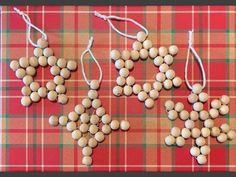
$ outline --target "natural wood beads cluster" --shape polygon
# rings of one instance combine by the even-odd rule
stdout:
[[[49,120],[49,124],[53,126],[61,125],[66,127],[69,132],[71,132],[72,138],[77,141],[78,145],[82,148],[82,152],[83,156],[82,163],[88,166],[92,164],[92,156],[93,148],[97,147],[97,145],[105,140],[105,136],[110,134],[114,129],[114,131],[120,129],[126,132],[130,127],[129,121],[123,120],[120,122],[116,120],[112,120],[111,115],[107,114],[105,109],[102,105],[101,101],[98,96],[99,81],[93,79],[90,83],[90,89],[88,93],[87,97],[82,100],[81,104],[76,105],[73,111],[69,112],[69,114],[58,117],[54,115],[50,116]],[[93,109],[94,114],[90,115],[91,110],[89,109]]]
[[[208,94],[202,91],[202,85],[198,84],[193,85],[192,93],[188,97],[189,103],[193,104],[191,113],[185,110],[183,103],[179,102],[175,103],[173,101],[169,100],[165,102],[165,108],[168,114],[168,118],[172,121],[178,118],[184,121],[184,128],[181,129],[177,127],[172,127],[170,134],[165,139],[166,145],[176,145],[180,147],[184,146],[185,142],[189,137],[195,139],[195,144],[190,150],[190,154],[197,159],[198,164],[204,164],[208,161],[206,156],[210,153],[210,147],[206,143],[209,136],[215,137],[218,142],[222,143],[228,140],[232,140],[236,138],[236,132],[230,129],[230,127],[226,122],[219,127],[214,124],[214,120],[220,115],[224,115],[228,114],[229,110],[229,105],[230,100],[228,96],[224,95],[219,99],[215,99],[211,101],[211,109],[207,111],[203,109],[203,105],[208,99]],[[203,121],[203,127],[200,129],[194,126],[197,120]]]
[[[37,45],[40,47],[34,49],[34,56],[29,58],[23,57],[20,58],[19,61],[15,60],[11,61],[10,67],[15,73],[17,78],[22,79],[25,86],[23,86],[21,91],[23,96],[20,103],[24,106],[29,106],[33,102],[38,102],[42,98],[46,97],[51,101],[56,101],[62,104],[66,104],[68,100],[66,93],[65,80],[69,78],[71,72],[77,70],[77,63],[72,60],[67,61],[66,59],[60,58],[56,58],[52,49],[48,47],[48,42],[42,38],[37,41]],[[50,72],[54,77],[53,81],[48,81],[45,87],[40,85],[38,82],[34,81],[34,78],[36,74],[36,70],[38,66],[45,67],[49,65],[50,67]]]
[[[145,33],[141,31],[137,35],[137,41],[134,42],[132,46],[133,49],[131,51],[127,50],[124,50],[121,52],[117,50],[112,50],[110,54],[111,59],[115,62],[115,66],[118,71],[119,69],[119,75],[116,80],[116,85],[113,89],[113,94],[117,96],[125,95],[130,96],[133,94],[137,95],[138,99],[143,102],[147,108],[151,108],[154,106],[154,102],[158,97],[160,92],[163,87],[168,90],[172,88],[173,86],[178,87],[182,84],[181,78],[176,75],[174,70],[169,67],[172,65],[174,58],[173,58],[178,52],[177,46],[173,45],[168,48],[163,47],[157,48],[153,47],[152,41],[148,39]],[[143,60],[147,60],[148,58],[152,59],[155,66],[159,68],[159,72],[156,74],[155,81],[152,83],[137,84],[135,78],[129,74],[134,67],[134,62],[139,60],[139,59]]]

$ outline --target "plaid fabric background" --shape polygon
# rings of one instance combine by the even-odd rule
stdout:
[[[0,139],[1,143],[0,150],[0,171],[236,171],[236,140],[223,144],[218,144],[215,139],[207,139],[211,147],[207,165],[199,166],[189,154],[189,149],[194,141],[188,140],[183,148],[171,147],[166,147],[163,141],[173,124],[183,127],[183,122],[179,121],[171,122],[167,119],[163,106],[166,99],[171,98],[176,101],[181,101],[187,104],[186,98],[190,92],[183,83],[181,88],[168,91],[162,91],[153,109],[145,109],[144,105],[137,100],[136,96],[126,97],[115,97],[112,93],[112,88],[115,84],[117,73],[113,63],[109,60],[109,51],[114,48],[121,49],[130,48],[133,41],[120,36],[110,29],[107,22],[97,18],[93,14],[94,9],[105,14],[110,14],[132,18],[144,25],[150,32],[149,38],[153,41],[155,46],[176,44],[180,49],[173,66],[179,76],[184,79],[184,67],[188,44],[188,30],[195,29],[195,40],[194,45],[203,60],[207,76],[207,86],[205,90],[212,98],[217,98],[223,94],[231,95],[230,115],[216,119],[217,125],[223,122],[227,122],[236,130],[236,36],[236,6],[201,6],[181,6],[177,7],[165,6],[125,7],[107,6],[103,7],[81,6],[54,7],[47,6],[27,7],[17,7],[29,14],[33,24],[44,29],[49,38],[49,43],[57,57],[64,57],[78,60],[82,51],[86,48],[89,36],[94,36],[93,52],[103,68],[104,77],[99,93],[105,107],[114,119],[128,119],[131,124],[131,129],[127,132],[114,132],[107,137],[105,141],[96,148],[93,155],[94,163],[89,169],[81,164],[81,150],[72,139],[70,134],[65,129],[58,127],[49,127],[48,118],[52,113],[58,115],[69,112],[87,93],[88,88],[83,80],[80,65],[78,69],[66,83],[70,100],[68,104],[63,106],[56,103],[52,103],[45,99],[27,109],[20,104],[22,82],[16,78],[14,73],[9,67],[10,61],[25,56],[31,56],[33,48],[26,39],[26,26],[21,17],[14,12],[12,7],[2,7],[1,16],[1,105]],[[151,61],[145,62],[140,61],[135,63],[133,74],[140,83],[153,79],[156,69]],[[36,79],[43,84],[48,80],[52,78],[48,68],[38,68]],[[92,60],[88,60],[86,67],[90,78],[97,78],[98,71]],[[114,22],[117,27],[135,34],[139,29],[132,24]],[[196,82],[202,78],[196,63],[190,67],[195,71],[190,73],[190,80]],[[31,34],[35,41],[40,35],[36,32]],[[204,105],[209,108],[209,103]]]

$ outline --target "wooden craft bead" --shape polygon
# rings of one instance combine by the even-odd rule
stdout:
[[[116,130],[119,129],[120,125],[119,121],[115,120],[112,120],[110,124],[110,126],[112,130]]]
[[[24,69],[20,68],[18,69],[17,69],[15,73],[17,78],[20,79],[21,79],[26,75],[26,71]]]
[[[30,89],[35,92],[38,91],[38,90],[40,87],[39,83],[37,82],[32,82],[30,85]]]
[[[67,95],[63,94],[58,94],[58,95],[57,99],[58,103],[62,104],[66,104],[67,103],[69,99]]]
[[[79,130],[76,130],[72,131],[71,135],[74,140],[77,140],[81,138],[82,134]]]
[[[130,59],[130,52],[127,50],[123,50],[121,53],[121,57],[123,60],[127,60]]]
[[[138,97],[139,101],[145,101],[146,100],[148,96],[146,92],[144,91],[142,91],[138,93]]]
[[[44,87],[40,87],[38,90],[38,94],[41,98],[45,98],[47,95],[47,89]]]
[[[102,116],[101,120],[103,124],[109,124],[111,122],[111,118],[110,115],[106,114]]]
[[[101,142],[104,141],[105,137],[103,133],[101,132],[97,132],[94,137],[95,138],[97,142]]]
[[[190,116],[189,116],[191,120],[195,121],[199,119],[199,115],[198,112],[194,111],[191,111],[190,114]]]
[[[177,111],[173,110],[170,110],[168,113],[168,118],[173,121],[173,120],[177,119],[178,115]]]
[[[168,111],[173,110],[175,105],[173,101],[172,100],[168,100],[164,103],[166,104],[164,105],[166,110]]]
[[[132,90],[133,88],[133,93],[137,95],[138,94],[140,93],[142,89],[141,86],[142,85],[136,84],[134,86],[133,84]]]
[[[192,103],[196,103],[198,100],[198,95],[193,93],[192,93],[188,96],[188,99],[189,103],[194,104]]]
[[[183,128],[181,131],[181,136],[186,139],[188,139],[191,135],[191,133],[189,129],[187,128]]]
[[[121,56],[120,52],[117,50],[112,50],[110,53],[110,58],[114,60],[116,60],[120,58]]]
[[[119,70],[119,75],[126,78],[127,77],[129,76],[129,70],[127,68],[123,68]]]
[[[119,59],[115,61],[115,66],[117,70],[118,68],[118,70],[125,67],[125,63],[124,60],[120,59]]]
[[[150,83],[144,83],[143,86],[143,91],[147,92],[148,93],[151,91],[152,87]]]
[[[230,130],[227,134],[228,139],[231,140],[235,139],[236,137],[236,132],[234,130]]]
[[[163,46],[159,48],[158,51],[159,55],[163,57],[167,55],[168,51],[167,51],[166,47],[163,47]]]
[[[219,112],[221,115],[225,115],[229,113],[229,109],[228,105],[223,105],[219,108]]]
[[[211,101],[211,107],[215,109],[219,109],[221,106],[221,101],[217,99],[215,99]]]
[[[197,138],[200,137],[201,132],[198,128],[194,128],[191,130],[191,134],[193,138]]]
[[[82,123],[81,125],[80,123],[79,130],[83,133],[84,133],[88,132],[89,128],[88,124],[84,123]]]
[[[202,85],[197,83],[193,85],[192,88],[192,92],[196,94],[200,94],[202,91]]]
[[[35,48],[33,52],[34,54],[34,56],[39,57],[43,55],[43,50],[40,48]]]
[[[128,96],[132,95],[132,87],[127,85],[125,85],[123,91],[124,95]]]
[[[154,64],[155,66],[159,66],[162,65],[164,60],[163,57],[159,56],[157,56],[154,60]]]
[[[88,93],[88,97],[93,100],[94,98],[95,100],[98,96],[98,92],[95,90],[89,90]]]
[[[182,79],[180,77],[176,76],[172,81],[174,86],[176,87],[180,87],[182,83]]]
[[[169,146],[176,144],[175,143],[175,139],[172,135],[168,135],[165,139],[165,144]]]
[[[105,135],[110,134],[111,130],[110,126],[106,124],[102,126],[102,131]]]
[[[47,58],[49,59],[47,61],[50,66],[52,66],[56,65],[57,61],[57,58],[55,56],[51,56]]]
[[[169,66],[167,64],[163,63],[164,64],[161,64],[159,68],[160,72],[164,73],[167,72],[168,68],[169,70]]]
[[[83,104],[84,108],[90,108],[92,104],[91,100],[88,98],[84,98],[82,101],[82,106]]]
[[[66,126],[68,121],[68,117],[63,115],[59,117],[59,124],[62,126]]]
[[[145,106],[148,108],[152,108],[153,107],[155,102],[154,101],[152,98],[147,98],[145,101]]]
[[[205,145],[201,147],[200,150],[201,154],[204,155],[208,155],[210,152],[210,147],[207,145]]]
[[[55,89],[58,94],[62,94],[66,92],[66,88],[65,85],[57,85]]]
[[[172,88],[173,86],[173,84],[171,80],[170,79],[166,79],[163,83],[164,88],[168,90]]]
[[[35,57],[30,57],[29,60],[30,67],[31,66],[36,68],[39,64],[38,63],[38,59]]]
[[[74,122],[78,120],[79,116],[78,115],[75,111],[73,111],[69,113],[68,116],[69,120],[74,121]]]
[[[127,131],[130,127],[130,123],[128,121],[124,120],[123,119],[120,123],[120,129],[124,131]]]
[[[37,44],[41,49],[42,47],[42,49],[47,47],[48,45],[48,41],[43,38],[41,38],[37,40]]]
[[[95,134],[97,133],[99,129],[97,125],[93,124],[89,126],[89,132],[94,135]]]
[[[199,116],[199,118],[202,120],[207,120],[209,117],[209,113],[207,112],[209,111],[204,110],[200,111]]]
[[[206,138],[211,135],[209,134],[211,133],[209,128],[205,127],[204,126],[201,130],[201,136],[205,138]]]
[[[158,49],[154,47],[153,47],[149,49],[149,57],[153,59],[157,57],[158,53]]]
[[[178,52],[178,47],[175,45],[171,45],[168,49],[169,54],[171,54],[173,56],[177,54]]]
[[[159,92],[155,90],[151,90],[149,93],[150,98],[154,99],[154,100],[158,98],[159,94]]]
[[[200,155],[200,149],[198,147],[194,146],[192,148],[191,146],[190,153],[193,157],[196,157]]]
[[[221,131],[219,127],[212,127],[211,130],[211,136],[216,137],[220,135]]]
[[[85,109],[83,105],[81,104],[77,104],[74,109],[76,113],[80,115],[84,113],[85,111]]]
[[[50,91],[55,90],[56,86],[54,82],[52,81],[48,81],[46,84],[46,88]]]
[[[136,50],[132,50],[130,54],[131,55],[131,59],[134,61],[137,61],[138,60],[140,56],[138,51]]]
[[[165,74],[167,79],[171,79],[170,80],[174,78],[175,76],[175,71],[171,69],[168,69]]]
[[[59,58],[57,61],[57,66],[59,66],[61,68],[65,68],[67,65],[67,61],[63,58]]]
[[[161,72],[158,72],[156,75],[156,80],[159,82],[164,82],[166,78],[165,74]]]
[[[179,114],[180,119],[183,120],[187,120],[189,117],[189,112],[185,110],[182,110]],[[188,127],[187,126],[187,128],[188,128]]]
[[[25,75],[23,78],[23,83],[26,85],[30,85],[33,81],[33,77],[29,75]]]
[[[55,84],[60,85],[64,84],[64,78],[62,76],[56,75],[58,76],[55,76],[53,80]]]
[[[117,85],[122,86],[124,86],[126,82],[126,79],[124,77],[120,76],[118,76],[116,80]]]
[[[91,115],[90,119],[90,123],[95,124],[99,123],[99,117],[96,115]]]
[[[195,125],[194,121],[190,120],[186,120],[185,123],[185,127],[189,129],[193,129]]]
[[[132,45],[133,50],[137,51],[141,50],[142,46],[142,43],[138,41],[135,41]]]
[[[141,31],[137,33],[137,37],[136,35],[138,41],[141,42],[145,41],[145,40],[147,37],[146,33],[142,31]]]
[[[205,102],[207,101],[209,97],[207,93],[203,92],[202,92],[197,96],[199,97],[199,101],[204,103]]]
[[[230,100],[229,96],[225,95],[222,95],[220,99],[221,103],[226,105],[229,104]]]
[[[135,83],[135,78],[132,76],[128,76],[126,79],[126,84],[130,86],[134,85]]]
[[[57,66],[55,65],[50,68],[50,73],[54,76],[61,74],[60,73],[60,68]]]
[[[180,135],[181,131],[180,128],[176,127],[172,127],[171,129],[171,133],[170,134],[175,137],[181,136]]]
[[[15,70],[19,69],[20,65],[18,61],[16,60],[14,60],[10,62],[10,67],[13,71],[17,71]]]
[[[53,115],[49,117],[49,124],[52,126],[57,126],[59,122],[58,117],[54,115]]]
[[[47,57],[49,57],[53,55],[53,50],[50,48],[45,48],[43,51],[43,55]]]
[[[153,83],[153,88],[158,91],[160,91],[162,88],[162,84],[160,82],[156,81]]]
[[[185,139],[181,136],[180,136],[176,138],[176,145],[180,147],[184,146],[185,144]]]
[[[68,79],[71,75],[70,70],[69,70],[66,68],[62,68],[60,72],[60,74],[64,79]]]
[[[152,41],[147,39],[147,41],[146,39],[143,43],[143,48],[147,49],[147,50],[151,48],[152,46]]]
[[[88,146],[92,148],[95,148],[96,147],[98,143],[96,139],[94,138],[90,138],[88,141]]]
[[[84,147],[82,150],[82,154],[85,156],[91,156],[92,154],[92,148],[88,146]]]
[[[209,110],[209,113],[210,117],[214,119],[218,117],[219,115],[219,111],[217,109],[213,109],[213,108]]]
[[[85,166],[90,166],[92,163],[92,158],[89,156],[84,156],[82,159],[82,164],[87,165]]]
[[[142,60],[146,60],[148,58],[149,54],[147,50],[145,49],[141,49],[139,52],[140,57]]]
[[[193,109],[198,112],[202,111],[203,109],[203,103],[199,102],[197,102],[193,104]]]
[[[73,60],[69,60],[67,63],[67,65],[66,65],[68,70],[73,71],[75,71],[77,68],[77,62]]]
[[[220,128],[223,133],[228,133],[230,130],[230,126],[226,123],[225,123],[221,125]]]
[[[134,62],[131,60],[126,60],[125,63],[125,67],[129,70],[133,69],[134,66]]]
[[[36,69],[34,67],[30,66],[29,65],[26,69],[26,74],[29,75],[34,76],[36,73]]]
[[[113,94],[116,96],[118,96],[122,95],[123,91],[122,87],[119,86],[115,86],[113,89]]]
[[[184,107],[183,103],[179,102],[178,101],[175,105],[175,109],[177,112],[181,112],[184,108]]]
[[[41,56],[38,58],[38,62],[40,66],[45,67],[47,64],[47,58],[45,56]]]
[[[21,99],[21,104],[24,106],[29,106],[32,102],[29,96],[23,96]]]
[[[83,137],[82,137],[77,141],[79,142],[77,142],[80,147],[82,147],[82,148],[87,146],[88,142],[87,138]],[[67,123],[67,125],[68,125],[68,124]]]
[[[165,56],[164,57],[164,61],[167,65],[171,65],[172,64],[174,60],[172,56],[171,55],[167,55]]]
[[[92,80],[90,83],[90,88],[95,90],[99,89],[100,85],[99,81],[97,80]]]
[[[95,109],[99,108],[102,104],[100,99],[94,99],[92,102],[92,107]]]
[[[52,90],[53,91],[49,91],[47,95],[47,98],[51,101],[56,101],[57,99],[57,92],[56,92]]]
[[[226,142],[228,137],[227,136],[225,133],[220,133],[217,137],[217,141],[221,143],[222,143]]]
[[[214,121],[212,119],[208,119],[204,121],[204,126],[208,128],[212,128],[214,125]]]
[[[100,107],[96,109],[96,115],[100,117],[102,117],[106,112],[104,107]]]
[[[30,87],[26,86],[23,86],[21,90],[22,95],[27,96],[29,96],[31,94],[31,90]]]
[[[202,146],[206,144],[206,142],[205,138],[201,137],[197,137],[199,138],[196,138],[195,142],[197,146],[201,147]]]
[[[206,156],[204,155],[199,155],[197,158],[198,165],[199,164],[201,165],[206,164],[207,160]]]

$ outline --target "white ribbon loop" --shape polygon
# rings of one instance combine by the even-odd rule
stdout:
[[[81,62],[82,72],[84,79],[89,86],[90,84],[90,82],[87,77],[85,71],[84,65],[83,63],[84,55],[88,52],[91,56],[97,65],[100,73],[99,79],[99,83],[101,83],[102,79],[102,70],[100,65],[97,60],[94,56],[91,50],[91,49],[93,42],[93,38],[92,36],[89,40],[88,45],[85,51],[81,54],[81,59],[80,57]]]
[[[32,45],[32,46],[36,47],[40,47],[38,45],[34,43],[31,39],[31,34],[30,36],[31,30],[31,28],[33,28],[42,34],[42,36],[46,41],[47,39],[47,35],[40,29],[31,23],[31,21],[28,15],[24,13],[25,12],[19,10],[18,8],[14,7],[14,9],[16,12],[17,13],[22,16],[23,20],[24,20],[28,27],[27,33],[28,33],[27,37],[29,41]]]
[[[135,35],[130,35],[126,33],[121,32],[121,31],[114,26],[111,21],[113,20],[124,21],[132,22],[133,23],[145,31],[147,37],[148,33],[148,30],[142,25],[136,21],[132,19],[128,18],[124,18],[116,16],[111,15],[109,16],[103,15],[96,11],[94,11],[94,15],[106,21],[108,21],[109,25],[111,26],[113,30],[117,32],[119,34],[125,37],[127,37],[133,39],[137,39],[137,36]]]
[[[200,66],[201,72],[202,72],[203,84],[202,89],[204,89],[206,85],[206,76],[202,61],[202,60],[198,54],[197,53],[193,46],[193,30],[191,31],[189,31],[189,44],[187,56],[185,67],[185,77],[186,83],[188,87],[188,88],[192,90],[192,87],[189,82],[188,77],[188,66],[190,54],[191,51],[192,53],[197,60]]]

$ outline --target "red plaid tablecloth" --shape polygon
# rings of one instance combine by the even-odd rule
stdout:
[[[217,98],[223,94],[231,95],[230,115],[216,119],[217,125],[223,122],[227,122],[236,130],[236,35],[236,6],[230,6],[181,6],[177,7],[165,6],[123,7],[111,6],[98,7],[94,6],[69,6],[65,7],[53,6],[29,7],[17,7],[29,14],[33,24],[44,29],[49,38],[51,48],[55,51],[56,56],[68,59],[79,59],[82,51],[86,48],[89,36],[94,36],[93,52],[103,68],[104,77],[99,93],[105,107],[114,119],[128,119],[131,124],[131,129],[127,132],[114,132],[101,144],[94,151],[93,158],[94,162],[92,167],[88,168],[81,164],[81,150],[64,128],[48,126],[48,118],[52,113],[57,115],[70,112],[73,108],[87,93],[88,88],[83,79],[80,64],[78,69],[66,83],[70,99],[68,104],[62,105],[50,102],[46,99],[27,108],[23,107],[20,103],[22,82],[16,78],[14,73],[9,67],[10,61],[25,56],[32,56],[33,47],[26,41],[26,26],[21,17],[14,12],[12,7],[2,7],[1,16],[1,89],[0,166],[0,171],[236,171],[236,140],[222,144],[218,144],[215,139],[209,139],[211,150],[207,165],[199,166],[188,152],[194,141],[188,140],[183,148],[173,147],[166,147],[163,141],[173,124],[183,127],[183,122],[179,121],[171,122],[167,119],[163,104],[169,98],[187,103],[186,98],[190,92],[184,82],[180,88],[169,91],[162,91],[153,109],[145,109],[144,105],[138,101],[136,96],[126,97],[115,97],[112,93],[112,88],[115,84],[117,73],[113,63],[109,60],[109,51],[114,48],[121,49],[126,48],[130,49],[133,40],[122,37],[110,29],[107,23],[93,15],[94,9],[105,14],[110,14],[132,18],[146,26],[150,33],[149,37],[157,47],[175,44],[179,47],[179,52],[175,59],[173,67],[181,78],[184,78],[184,68],[188,44],[188,30],[195,29],[195,47],[202,59],[205,67],[207,78],[207,85],[206,90],[211,98]],[[135,63],[133,74],[139,82],[153,79],[156,71],[151,62],[141,62]],[[43,84],[52,78],[48,68],[38,68],[36,79]],[[86,64],[90,78],[96,78],[98,73],[95,64],[90,60]],[[132,24],[113,22],[121,29],[127,29],[131,33],[136,33],[139,29]],[[197,64],[191,67],[195,71],[190,73],[190,78],[195,82],[202,78]],[[40,35],[33,32],[32,37],[36,40]],[[209,102],[204,106],[209,107]]]

